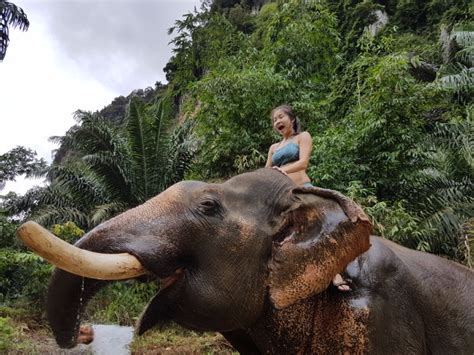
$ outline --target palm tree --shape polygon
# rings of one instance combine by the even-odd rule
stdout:
[[[472,178],[474,174],[474,160],[473,156],[474,146],[474,121],[468,109],[467,117],[465,121],[438,124],[428,143],[432,163],[431,167],[419,171],[415,182],[418,188],[418,194],[416,194],[418,213],[423,231],[419,237],[419,241],[430,247],[429,251],[450,256],[469,263],[471,257],[465,244],[473,241],[467,237],[473,234],[472,225],[474,218],[474,184]]]
[[[438,72],[438,77],[434,83],[436,88],[446,92],[451,101],[465,107],[466,115],[455,114],[453,118],[446,122],[442,120],[434,123],[432,134],[428,135],[426,150],[429,154],[430,166],[415,173],[413,182],[416,193],[412,193],[412,206],[416,209],[421,225],[417,242],[423,244],[427,250],[439,254],[444,254],[462,261],[469,265],[473,262],[471,247],[474,243],[474,185],[473,181],[474,173],[474,113],[472,103],[474,88],[474,32],[446,26],[442,28],[440,39],[441,43],[443,63]]]
[[[8,45],[9,39],[9,26],[12,26],[13,28],[17,27],[21,30],[26,31],[29,26],[29,21],[23,9],[8,1],[0,0],[0,62],[4,59]]]
[[[454,93],[460,102],[468,103],[472,101],[472,96],[474,92],[474,31],[464,31],[462,30],[454,31],[444,28],[441,35],[443,49],[444,65],[440,67],[439,77],[437,81],[438,87]]]
[[[69,153],[60,164],[53,164],[48,175],[51,184],[33,196],[26,195],[17,205],[21,211],[29,211],[29,217],[44,225],[72,221],[83,228],[90,228],[111,217],[127,209],[140,204],[159,193],[175,182],[181,181],[191,162],[195,149],[191,135],[192,126],[188,121],[179,126],[173,127],[173,116],[167,99],[161,99],[157,105],[148,105],[136,96],[130,102],[123,127],[101,117],[98,113],[76,111],[75,118],[78,123],[69,130],[65,136],[51,138],[67,148]]]

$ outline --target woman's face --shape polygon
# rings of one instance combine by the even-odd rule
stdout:
[[[284,136],[293,134],[293,123],[289,115],[281,109],[279,109],[273,113],[272,120],[273,128],[279,133]]]

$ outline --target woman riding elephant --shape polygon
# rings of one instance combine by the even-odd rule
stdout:
[[[274,168],[286,175],[298,186],[309,187],[313,186],[306,172],[311,154],[312,146],[312,137],[308,131],[301,132],[301,125],[291,106],[287,105],[282,105],[273,109],[271,113],[272,126],[282,137],[281,141],[270,146],[266,166]],[[350,287],[340,274],[336,274],[332,281],[333,285],[341,291],[351,291]]]

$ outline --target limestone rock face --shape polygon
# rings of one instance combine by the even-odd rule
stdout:
[[[386,12],[381,10],[376,10],[375,9],[374,14],[377,18],[377,20],[366,28],[366,29],[370,34],[373,38],[374,37],[388,24],[389,18]]]

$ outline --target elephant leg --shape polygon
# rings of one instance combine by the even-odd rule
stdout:
[[[260,354],[260,352],[251,338],[245,331],[241,330],[234,330],[236,331],[222,332],[221,333],[231,344],[240,354],[247,355],[256,354]]]

